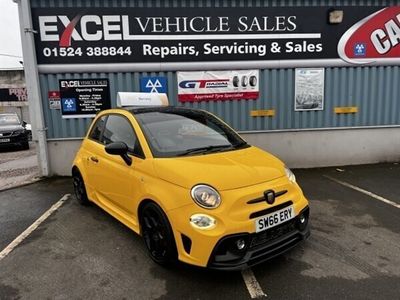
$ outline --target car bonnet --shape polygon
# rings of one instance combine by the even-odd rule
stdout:
[[[207,184],[212,186],[220,191],[234,189],[266,182],[284,176],[283,163],[272,155],[255,147],[250,147],[245,149],[230,151],[171,158],[158,158],[154,159],[155,170],[159,178],[188,189],[197,184]]]

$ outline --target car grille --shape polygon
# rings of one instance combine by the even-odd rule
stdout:
[[[251,238],[250,243],[250,248],[253,248],[264,244],[275,239],[293,231],[296,229],[295,225],[296,219],[293,219],[289,221],[268,230],[258,233],[254,234]]]
[[[250,214],[249,218],[252,219],[263,216],[267,214],[272,213],[276,211],[284,208],[289,206],[293,204],[293,202],[292,201],[288,201],[283,203],[269,208],[254,212]]]
[[[1,132],[0,134],[0,138],[3,137],[7,137],[11,136],[13,132]]]
[[[13,132],[11,131],[7,132],[0,132],[0,139],[2,137],[6,137],[11,136]]]

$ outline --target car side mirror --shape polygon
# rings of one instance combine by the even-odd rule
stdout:
[[[23,121],[22,124],[23,127],[26,127],[27,123],[28,122]]]
[[[114,142],[105,146],[105,150],[108,154],[113,155],[119,155],[125,162],[129,167],[132,163],[132,159],[128,154],[128,146],[123,142]]]

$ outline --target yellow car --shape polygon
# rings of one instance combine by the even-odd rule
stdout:
[[[236,270],[260,263],[287,251],[309,236],[309,210],[308,203],[296,181],[294,174],[278,159],[266,152],[248,144],[230,127],[212,114],[201,110],[168,106],[105,110],[99,113],[93,122],[73,162],[72,174],[76,197],[81,204],[93,202],[134,231],[142,236],[151,258],[159,264],[168,265],[178,260],[198,266],[227,270]]]

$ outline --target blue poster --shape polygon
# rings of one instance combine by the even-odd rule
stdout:
[[[140,91],[146,93],[167,93],[167,78],[165,77],[142,77],[140,81]]]
[[[62,108],[64,112],[76,112],[76,98],[62,98]]]

